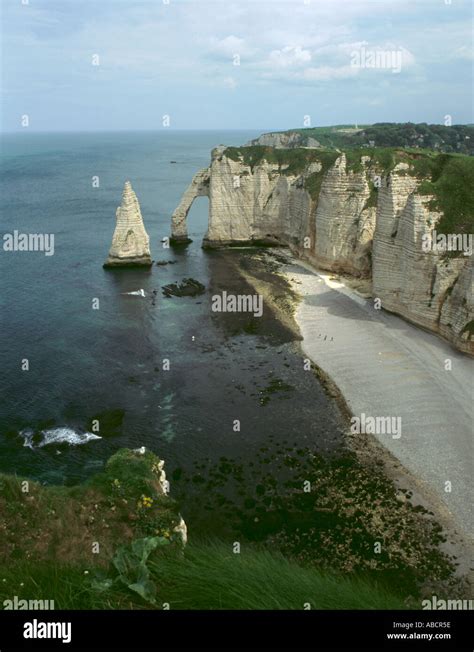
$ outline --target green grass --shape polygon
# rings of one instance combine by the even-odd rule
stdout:
[[[72,487],[56,486],[47,487],[15,476],[0,474],[0,564],[8,560],[20,560],[57,561],[64,563],[81,560],[99,564],[111,556],[118,545],[137,537],[165,534],[172,540],[179,540],[179,535],[173,531],[179,521],[178,507],[175,501],[163,492],[160,483],[160,461],[157,456],[148,451],[143,455],[122,448],[109,459],[104,471],[94,476],[86,483]],[[91,554],[92,546],[95,541],[100,541],[102,554]],[[28,491],[22,491],[23,482],[27,482]]]
[[[254,167],[265,161],[276,164],[285,168],[281,171],[285,174],[297,174],[303,172],[306,167],[312,162],[319,161],[322,155],[320,150],[300,148],[288,149],[278,149],[268,146],[255,145],[246,147],[230,147],[226,148],[224,154],[232,160],[237,161],[242,160],[244,164],[250,166],[253,172]]]
[[[171,609],[303,609],[308,602],[312,609],[402,609],[407,607],[403,601],[375,582],[361,577],[325,573],[287,561],[282,555],[244,546],[239,554],[234,554],[230,544],[216,542],[189,545],[183,554],[169,548],[154,555],[148,563],[151,578],[156,588],[155,604],[151,604],[119,583],[106,590],[95,589],[93,570],[84,575],[85,567],[59,565],[53,562],[38,564],[27,563],[0,568],[0,604],[16,595],[21,599],[43,599],[54,600],[56,609],[125,609],[162,608],[163,603],[169,603]]]
[[[305,179],[304,186],[311,196],[313,200],[316,200],[319,196],[322,183],[325,175],[332,165],[333,165],[340,154],[338,152],[330,151],[320,151],[318,159],[322,166],[321,170],[319,172],[315,172],[311,174]]]
[[[431,164],[431,174],[421,183],[420,192],[433,195],[433,199],[429,206],[431,210],[440,211],[444,214],[436,226],[437,233],[472,233],[474,229],[474,194],[472,190],[474,186],[474,159],[470,157],[445,155],[423,162],[424,166]]]
[[[373,125],[358,125],[358,130],[354,129],[355,125],[341,125],[287,130],[282,133],[299,133],[303,138],[310,137],[315,139],[324,147],[355,148],[367,145],[370,141],[374,141],[376,147],[407,148],[416,146],[431,149],[438,148],[438,151],[473,155],[474,151],[474,129],[472,125],[456,125],[448,126],[436,124],[416,123],[378,123]]]

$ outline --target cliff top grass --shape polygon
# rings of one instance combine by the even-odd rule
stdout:
[[[296,175],[302,173],[310,163],[327,161],[333,165],[339,154],[333,150],[327,150],[302,148],[278,149],[270,146],[254,145],[250,146],[234,147],[227,147],[224,152],[225,156],[235,161],[241,161],[246,165],[250,166],[252,171],[257,166],[263,163],[263,161],[280,166],[283,173],[289,175]]]
[[[432,157],[419,162],[417,167],[417,176],[425,177],[419,188],[419,193],[432,195],[433,197],[429,204],[431,210],[440,211],[443,215],[435,229],[440,233],[474,233],[474,158],[463,156],[441,155],[437,158]],[[424,173],[427,167],[429,169],[428,174]]]
[[[181,537],[174,530],[180,519],[175,502],[163,492],[160,483],[160,460],[152,453],[147,451],[144,455],[123,448],[110,458],[103,472],[94,476],[85,484],[71,487],[57,486],[47,486],[15,476],[0,474],[0,564],[11,563],[17,560],[31,561],[46,560],[67,564],[72,560],[94,565],[108,564],[117,547],[139,536],[161,535],[175,542]],[[100,542],[99,552],[94,552],[94,542]]]
[[[0,605],[16,596],[21,600],[41,599],[54,600],[54,609],[163,609],[167,603],[172,610],[181,609],[286,609],[303,610],[308,603],[314,609],[397,609],[416,608],[419,603],[408,604],[372,579],[325,572],[303,567],[286,559],[280,554],[250,546],[242,546],[240,554],[234,554],[231,543],[215,542],[190,543],[181,553],[169,546],[157,547],[141,562],[130,546],[123,548],[107,572],[92,571],[85,574],[83,566],[53,562],[38,564],[28,562],[0,568]],[[146,581],[133,581],[146,572]],[[144,548],[148,541],[139,543]]]
[[[438,148],[439,152],[459,153],[472,155],[474,151],[474,125],[461,125],[446,126],[438,124],[416,123],[378,123],[371,125],[339,125],[323,127],[292,129],[282,132],[287,134],[294,133],[300,134],[303,138],[308,137],[315,138],[323,147],[356,148],[366,145],[373,141],[376,147],[417,147],[434,149]]]

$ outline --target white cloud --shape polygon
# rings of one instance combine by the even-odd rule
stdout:
[[[453,55],[453,59],[461,59],[471,61],[474,59],[474,55],[473,48],[469,46],[461,46],[454,51]]]
[[[306,50],[299,46],[295,47],[291,46],[286,46],[279,50],[274,50],[270,53],[268,61],[269,65],[279,68],[280,67],[287,67],[300,66],[308,63],[311,59],[311,54],[309,50]]]
[[[309,81],[330,81],[354,77],[358,74],[358,70],[349,65],[336,67],[334,66],[323,66],[307,68],[301,75],[302,79]]]
[[[241,54],[249,52],[244,39],[231,35],[226,37],[221,39],[213,38],[210,39],[210,50],[221,55],[231,57],[235,54]]]
[[[225,88],[231,89],[232,90],[236,88],[238,84],[237,85],[237,81],[234,78],[229,76],[230,77],[225,77],[222,81],[222,86]]]
[[[385,106],[393,106],[387,98],[395,95],[394,77],[385,70],[351,67],[351,53],[358,48],[401,52],[405,86],[400,104],[411,94],[425,94],[417,110],[428,112],[447,97],[463,98],[460,106],[469,107],[469,86],[464,62],[472,57],[468,3],[458,0],[447,7],[439,0],[312,0],[308,5],[301,0],[199,0],[173,0],[166,6],[159,0],[117,0],[94,3],[94,11],[84,11],[79,3],[50,0],[23,6],[19,2],[6,3],[2,34],[4,45],[3,73],[9,111],[16,118],[25,103],[11,99],[18,93],[52,121],[52,111],[66,115],[80,102],[89,106],[88,117],[110,104],[128,106],[124,88],[129,96],[146,98],[139,110],[173,102],[182,107],[182,97],[191,98],[200,106],[217,106],[224,88],[229,90],[219,116],[231,123],[230,115],[243,116],[239,103],[251,105],[253,119],[263,125],[266,103],[272,101],[276,114],[286,111],[292,116],[296,105],[331,98],[332,105],[349,108],[355,97],[384,97]],[[100,67],[91,66],[91,55],[100,54]],[[318,86],[324,86],[321,97],[317,96]],[[286,86],[298,91],[288,94]],[[202,110],[204,122],[209,113]],[[238,87],[241,93],[230,93]]]

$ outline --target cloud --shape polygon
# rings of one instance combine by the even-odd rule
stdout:
[[[398,73],[415,65],[415,57],[408,49],[389,42],[370,45],[368,41],[364,40],[357,41],[351,40],[344,42],[327,44],[316,48],[303,48],[299,46],[286,46],[278,50],[271,51],[267,59],[263,61],[261,65],[255,64],[256,74],[267,81],[272,80],[282,83],[294,84],[298,82],[308,84],[315,82],[334,82],[357,77],[361,71],[383,71],[392,70],[396,64]],[[369,64],[371,59],[376,60],[379,64],[375,66]],[[362,64],[354,65],[354,59],[362,60]]]
[[[279,50],[273,50],[270,54],[268,60],[269,65],[278,68],[283,67],[283,68],[303,65],[311,61],[311,55],[310,51],[299,46],[295,47],[291,46],[286,46]]]
[[[225,88],[231,89],[232,90],[236,88],[238,84],[237,85],[237,81],[234,78],[229,76],[230,77],[225,77],[222,81],[222,86]]]
[[[210,50],[211,52],[223,55],[227,57],[232,57],[235,53],[240,55],[249,52],[244,39],[237,37],[232,34],[221,39],[213,38],[210,39]]]
[[[471,61],[474,59],[473,47],[464,45],[456,49],[453,54],[453,59],[459,59]]]
[[[107,112],[128,125],[131,104],[139,124],[154,124],[155,107],[174,105],[182,110],[183,120],[239,126],[246,119],[259,126],[268,123],[268,116],[285,115],[284,127],[298,111],[303,116],[312,102],[337,108],[326,119],[336,119],[337,111],[346,112],[361,97],[382,98],[393,119],[406,98],[421,98],[417,105],[411,100],[409,111],[418,111],[426,119],[449,99],[451,103],[458,102],[460,112],[467,114],[471,104],[466,62],[472,58],[469,3],[459,0],[448,6],[439,0],[312,0],[307,4],[300,0],[228,0],[224,3],[213,0],[172,0],[166,5],[159,0],[118,0],[90,3],[86,12],[82,3],[49,0],[24,6],[19,2],[5,3],[2,19],[3,58],[2,67],[6,122],[16,123],[25,106],[43,115],[53,128],[63,115],[85,128],[96,113]],[[386,68],[358,68],[351,65],[351,53],[359,48],[402,52],[403,99]],[[100,55],[100,66],[90,65],[93,53]],[[219,105],[219,116],[211,118],[212,108]],[[225,88],[227,101],[220,102]]]
[[[358,74],[358,70],[348,65],[344,66],[334,67],[328,66],[324,66],[308,68],[302,73],[301,78],[307,81],[329,81],[345,79],[354,77]]]

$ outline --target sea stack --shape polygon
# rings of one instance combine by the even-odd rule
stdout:
[[[116,210],[116,225],[109,254],[103,267],[118,267],[151,266],[152,262],[150,252],[149,237],[145,229],[138,200],[129,181],[125,181],[121,205]]]

